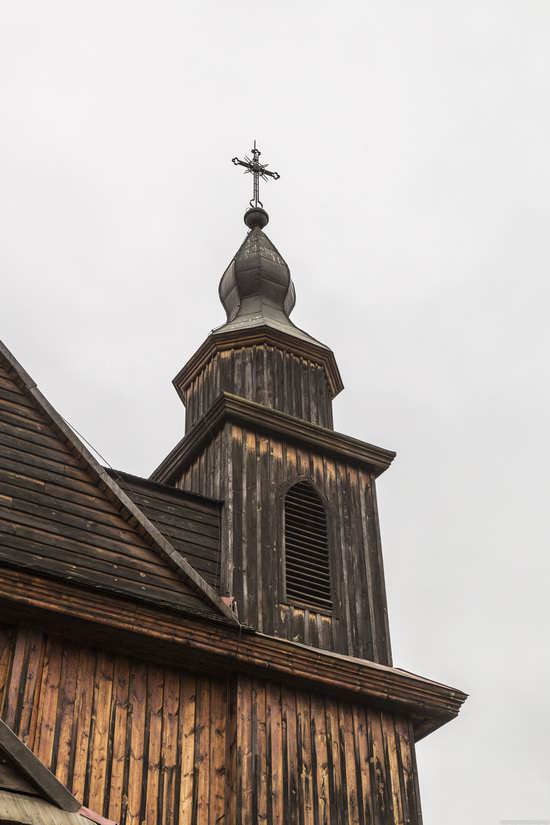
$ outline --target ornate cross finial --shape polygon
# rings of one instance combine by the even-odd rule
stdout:
[[[280,174],[268,170],[268,164],[260,164],[259,159],[261,153],[256,146],[256,141],[254,141],[254,146],[252,150],[252,159],[246,156],[244,161],[236,157],[231,160],[235,165],[239,165],[245,167],[245,173],[251,173],[253,176],[253,197],[250,201],[251,208],[263,208],[263,204],[259,199],[259,181],[260,177],[267,181],[269,176],[275,180],[280,178]]]

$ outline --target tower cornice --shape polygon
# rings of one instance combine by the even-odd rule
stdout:
[[[221,393],[189,433],[182,439],[150,476],[150,480],[169,484],[204,447],[227,420],[258,430],[263,431],[326,453],[347,459],[368,467],[377,477],[388,468],[395,457],[396,453],[289,415],[228,393]]]
[[[295,336],[266,325],[246,329],[216,332],[211,333],[205,341],[184,366],[172,381],[182,402],[186,403],[185,393],[190,384],[216,354],[230,350],[235,350],[258,345],[264,345],[285,351],[321,366],[325,374],[332,398],[339,394],[344,387],[334,354],[328,347]]]

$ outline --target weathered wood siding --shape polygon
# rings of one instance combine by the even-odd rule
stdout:
[[[283,825],[422,825],[412,730],[408,719],[265,681],[239,677],[235,681],[232,694],[229,780],[231,806],[228,822],[243,825],[251,823],[270,823]]]
[[[184,392],[186,400],[186,431],[187,433],[222,391],[229,392],[325,427],[332,428],[333,424],[331,395],[323,367],[291,353],[265,345],[259,345],[230,350],[216,354]]]
[[[185,493],[175,489],[127,474],[114,471],[110,474],[147,517],[171,543],[189,562],[215,589],[219,589],[220,577],[220,541],[221,503]]]
[[[84,805],[122,825],[198,825],[215,825],[223,820],[226,783],[226,682],[87,647],[33,629],[0,627],[0,710],[3,719]]]
[[[0,563],[38,570],[65,579],[75,580],[88,586],[118,591],[127,595],[206,613],[209,608],[126,521],[28,396],[18,386],[12,375],[0,365]]]
[[[223,822],[227,825],[421,825],[412,731],[408,719],[273,682],[236,674],[222,680],[184,672],[67,641],[35,629],[0,626],[0,715],[84,804],[124,825],[216,825]]]
[[[385,664],[392,664],[374,477],[362,467],[329,457],[232,424],[227,425],[181,475],[175,486],[226,501],[222,516],[222,590],[236,597],[239,619],[265,633]],[[334,608],[331,614],[296,606],[285,600],[282,510],[285,485],[302,477],[309,477],[328,502],[331,566]]]

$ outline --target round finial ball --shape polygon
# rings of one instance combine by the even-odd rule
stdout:
[[[268,214],[264,209],[257,207],[252,207],[245,212],[244,219],[245,224],[251,229],[258,226],[261,230],[268,224],[269,220]]]

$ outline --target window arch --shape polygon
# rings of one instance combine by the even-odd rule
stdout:
[[[324,503],[314,487],[308,481],[299,481],[289,488],[284,499],[284,534],[285,558],[286,597],[314,607],[332,610],[332,591],[331,586],[327,515]]]

